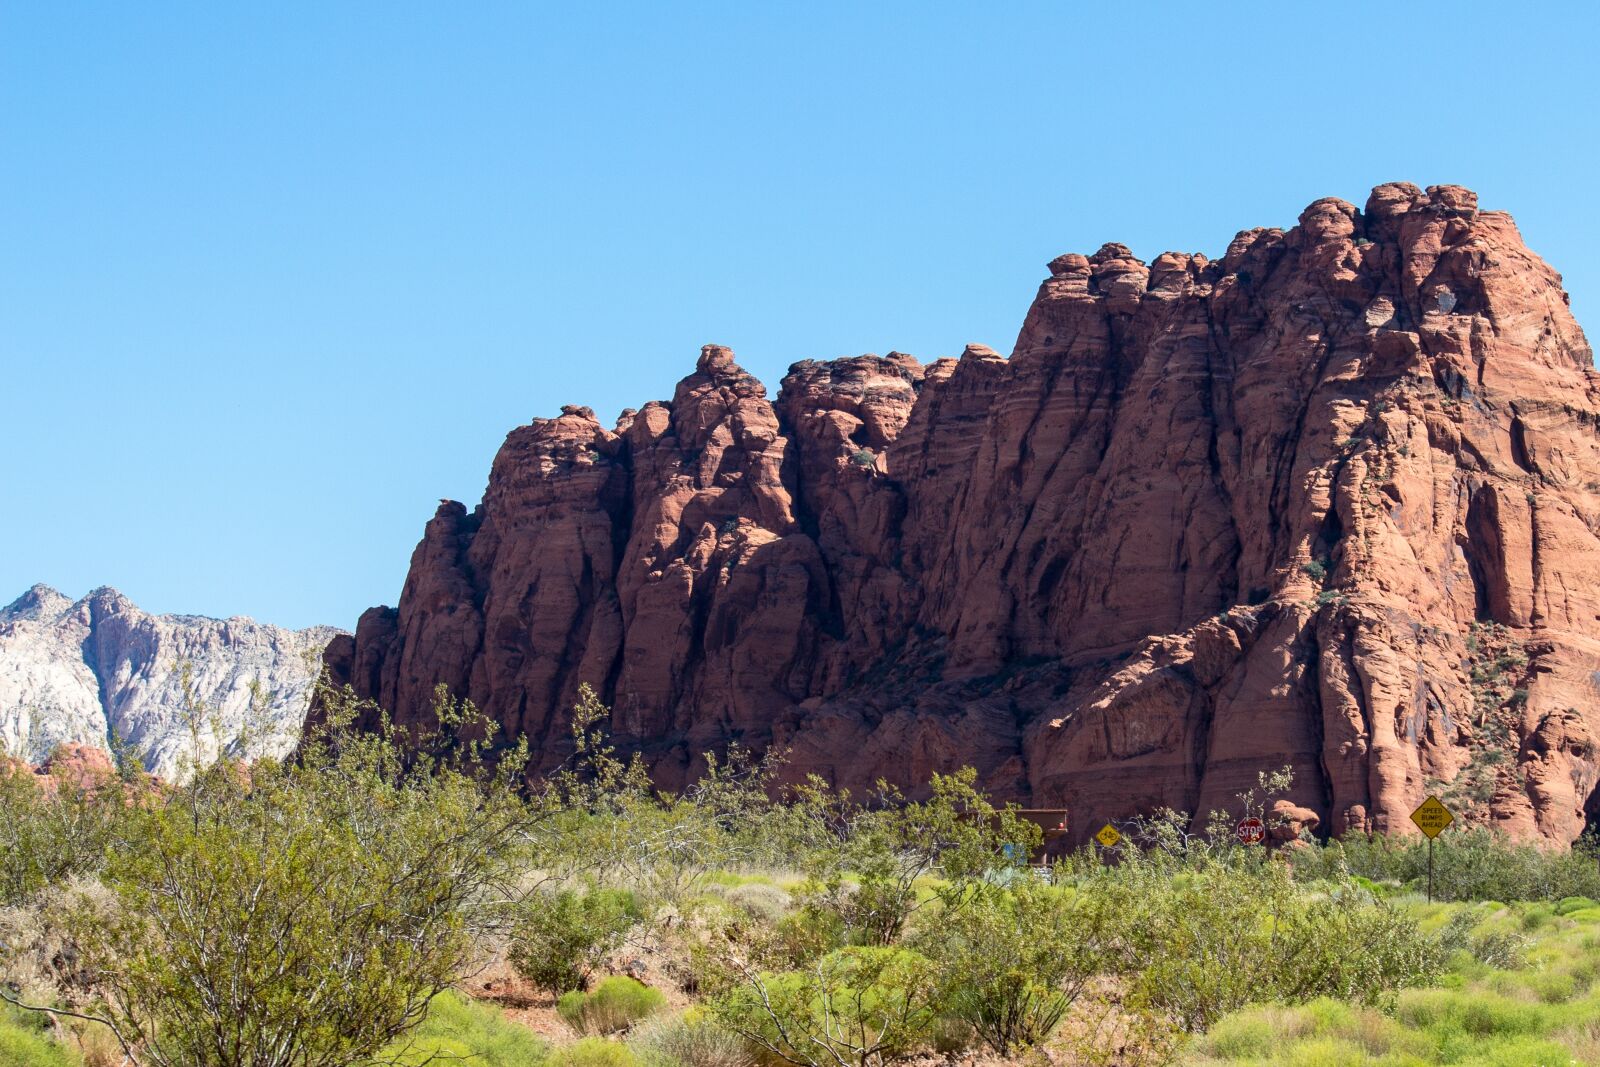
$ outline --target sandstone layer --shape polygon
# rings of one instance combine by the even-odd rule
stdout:
[[[447,501],[425,527],[397,608],[373,608],[326,653],[333,674],[407,723],[426,719],[437,682],[471,698],[552,766],[567,753],[567,710],[585,681],[614,706],[613,734],[671,784],[695,773],[700,753],[732,743],[788,750],[790,775],[814,771],[858,789],[881,776],[913,788],[932,772],[970,763],[999,797],[1070,808],[1077,841],[1107,820],[1168,807],[1197,812],[1229,807],[1263,770],[1292,765],[1295,785],[1278,810],[1316,833],[1410,832],[1409,811],[1430,792],[1442,794],[1463,818],[1554,842],[1572,841],[1596,815],[1600,698],[1600,379],[1556,273],[1525,247],[1509,215],[1481,209],[1468,189],[1379,186],[1361,210],[1336,198],[1313,202],[1293,228],[1242,231],[1220,259],[1167,252],[1146,265],[1121,244],[1053,260],[1008,359],[981,345],[927,365],[901,353],[795,364],[772,400],[725,348],[709,345],[669,401],[650,402],[608,429],[581,406],[511,431],[477,508]]]
[[[323,649],[339,631],[325,626],[293,631],[240,617],[225,620],[145,613],[112,588],[101,588],[76,601],[40,584],[0,611],[0,754],[40,764],[61,748],[71,754],[79,745],[108,752],[117,745],[166,780],[181,780],[198,763],[210,763],[221,751],[247,758],[288,753],[299,737]]]

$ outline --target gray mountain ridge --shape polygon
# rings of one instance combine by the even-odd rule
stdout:
[[[239,616],[226,619],[145,612],[115,589],[104,585],[75,600],[39,583],[0,610],[0,753],[38,764],[62,743],[78,743],[109,751],[116,743],[159,776],[177,781],[224,751],[249,758],[284,755],[299,737],[323,648],[341,630],[323,625],[295,631]],[[189,705],[203,707],[197,747]],[[252,710],[252,689],[262,694]]]

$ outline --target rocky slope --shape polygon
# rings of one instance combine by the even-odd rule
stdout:
[[[299,736],[321,652],[338,631],[323,626],[296,632],[238,617],[226,620],[145,613],[113,589],[99,588],[76,602],[41,584],[0,611],[0,753],[39,763],[60,745],[77,743],[107,750],[116,738],[151,771],[168,779],[181,778],[193,764],[195,745],[186,706],[203,707],[199,755],[207,763],[222,749],[250,756],[285,753]],[[252,683],[259,683],[259,695],[252,709]]]
[[[815,770],[858,788],[879,776],[914,785],[936,770],[972,763],[998,795],[1069,807],[1078,840],[1104,821],[1167,806],[1198,812],[1225,806],[1263,770],[1292,764],[1295,789],[1279,810],[1318,832],[1410,831],[1408,812],[1433,791],[1464,815],[1523,836],[1570,842],[1596,814],[1600,689],[1600,379],[1556,274],[1525,247],[1509,215],[1480,209],[1468,189],[1387,184],[1360,209],[1334,198],[1313,202],[1295,228],[1242,231],[1220,259],[1170,252],[1145,265],[1120,244],[1052,261],[1009,359],[979,345],[925,366],[900,353],[794,365],[773,401],[726,349],[709,345],[669,402],[652,402],[608,430],[581,406],[511,431],[475,510],[447,501],[427,525],[396,609],[374,608],[326,653],[334,672],[406,722],[427,716],[431,687],[442,681],[533,741],[545,766],[565,752],[565,712],[586,680],[615,706],[614,732],[670,783],[694,772],[698,753],[732,741],[789,749],[791,773]]]

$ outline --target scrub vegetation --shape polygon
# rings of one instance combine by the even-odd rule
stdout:
[[[590,1067],[870,1067],[913,1060],[1074,1064],[1600,1064],[1600,871],[1593,851],[1549,852],[1476,831],[1449,831],[1436,849],[1438,904],[1421,900],[1427,853],[1412,840],[1281,841],[1272,849],[1234,844],[1229,814],[1159,813],[1128,825],[1115,849],[1091,848],[1033,867],[1040,830],[977,791],[972,771],[936,777],[912,798],[887,787],[856,797],[814,777],[797,789],[775,789],[772,764],[733,750],[682,793],[654,789],[641,763],[618,758],[601,729],[610,713],[586,690],[576,711],[571,762],[530,787],[523,747],[498,741],[474,708],[439,692],[433,730],[353,729],[360,707],[348,693],[323,693],[324,715],[292,760],[217,764],[172,787],[127,771],[39,780],[18,766],[0,772],[0,1066],[343,1067],[445,1063]],[[1290,780],[1280,771],[1240,798],[1236,815],[1259,812]]]

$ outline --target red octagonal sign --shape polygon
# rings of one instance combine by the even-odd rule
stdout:
[[[1256,817],[1248,817],[1239,822],[1236,829],[1236,835],[1241,844],[1252,845],[1260,844],[1265,838],[1265,827],[1263,821]]]

